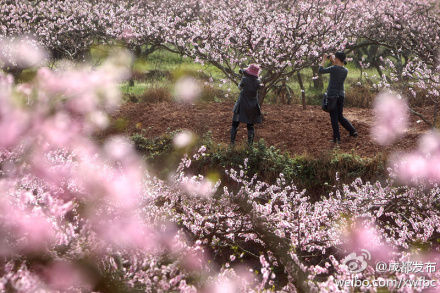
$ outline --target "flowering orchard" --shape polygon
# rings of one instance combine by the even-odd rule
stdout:
[[[232,184],[213,182],[201,175],[190,175],[191,164],[206,155],[204,146],[195,154],[184,156],[177,170],[165,181],[149,174],[143,161],[126,138],[118,135],[99,142],[92,137],[110,124],[108,115],[121,104],[119,83],[130,76],[131,54],[117,49],[99,66],[62,61],[53,70],[47,67],[56,57],[83,58],[94,43],[124,43],[129,49],[152,50],[160,46],[217,66],[231,79],[235,79],[237,67],[254,61],[262,65],[267,88],[313,64],[322,53],[369,43],[388,47],[397,56],[383,61],[385,75],[381,86],[392,87],[401,80],[414,87],[426,89],[435,103],[438,96],[438,8],[430,1],[243,1],[239,5],[233,1],[5,1],[0,3],[0,62],[4,71],[0,75],[0,229],[0,291],[13,292],[303,292],[348,292],[351,280],[362,280],[358,289],[362,291],[380,290],[367,284],[375,282],[388,291],[410,292],[431,289],[440,281],[440,272],[434,267],[440,260],[438,242],[440,230],[439,181],[440,135],[434,131],[423,136],[418,149],[390,158],[389,178],[376,182],[365,182],[359,178],[348,185],[339,184],[316,202],[281,174],[274,184],[258,181],[256,176],[249,176],[247,159],[238,170],[224,170]],[[397,94],[388,90],[380,95],[375,105],[376,124],[370,131],[378,143],[386,145],[404,133],[409,113],[407,103]],[[35,76],[24,83],[12,75],[23,69],[35,70]],[[175,137],[176,148],[185,148],[193,134],[184,132]],[[183,85],[177,88],[183,98],[190,95]],[[424,280],[411,287],[407,280]],[[355,257],[366,249],[369,257]]]
[[[260,292],[270,290],[285,292],[344,292],[350,288],[341,286],[341,281],[350,281],[353,276],[345,260],[346,255],[367,248],[372,256],[371,262],[355,276],[364,280],[386,280],[391,281],[414,278],[421,274],[429,280],[439,280],[438,272],[430,270],[419,273],[408,270],[381,272],[375,270],[374,262],[381,261],[400,263],[433,261],[438,259],[437,242],[440,225],[438,198],[438,162],[440,139],[436,132],[423,137],[420,149],[393,161],[389,179],[381,183],[364,182],[359,178],[350,185],[335,186],[333,192],[316,202],[310,200],[307,194],[284,180],[283,175],[272,185],[247,176],[247,160],[240,169],[226,171],[236,187],[231,188],[203,177],[185,175],[192,161],[204,156],[204,147],[191,157],[185,156],[175,173],[167,183],[149,175],[130,143],[122,137],[113,137],[98,145],[90,136],[107,125],[107,114],[116,108],[120,100],[117,83],[128,75],[129,55],[123,52],[115,52],[114,56],[97,68],[68,64],[54,71],[44,67],[38,69],[35,79],[27,83],[15,83],[11,75],[2,74],[1,82],[2,108],[0,126],[2,135],[0,225],[1,241],[1,289],[19,291],[152,291]],[[387,143],[402,132],[396,125],[407,119],[407,112],[402,100],[389,93],[382,97],[381,108],[393,109],[394,116],[384,116],[378,111],[378,126],[372,130],[378,141]],[[187,133],[175,138],[177,146],[185,145]],[[25,51],[32,52],[35,44],[30,43]],[[27,61],[39,62],[30,54]],[[407,182],[408,186],[400,186],[397,182]],[[389,285],[389,290],[398,290],[394,285]]]
[[[234,83],[238,77],[238,68],[251,63],[259,63],[263,69],[262,81],[265,85],[260,94],[262,102],[266,93],[287,79],[297,77],[304,92],[300,71],[316,64],[322,54],[344,49],[355,50],[367,46],[380,46],[390,51],[386,58],[376,57],[374,62],[382,75],[378,87],[408,87],[415,98],[420,90],[431,99],[434,104],[438,104],[440,82],[438,72],[439,60],[440,22],[438,2],[430,0],[403,1],[399,0],[307,1],[235,1],[229,0],[213,1],[209,0],[199,1],[129,1],[29,1],[7,0],[0,4],[0,36],[12,36],[31,35],[55,57],[85,58],[92,44],[121,42],[128,45],[137,54],[146,54],[160,47],[188,56],[201,63],[209,63],[217,67]],[[432,120],[425,119],[427,123],[436,124]]]

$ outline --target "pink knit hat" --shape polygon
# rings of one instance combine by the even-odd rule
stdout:
[[[254,64],[251,64],[246,70],[245,68],[245,72],[250,75],[257,77],[258,77],[260,69],[258,65]]]

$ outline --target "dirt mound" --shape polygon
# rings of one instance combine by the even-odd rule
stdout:
[[[140,131],[135,126],[145,129],[146,137],[156,137],[168,130],[188,129],[200,135],[208,131],[212,132],[213,139],[217,142],[229,143],[229,133],[232,116],[233,102],[217,103],[203,103],[191,105],[167,102],[153,104],[145,103],[125,103],[116,114],[115,118],[122,117],[128,121],[127,130],[129,134]],[[319,106],[309,106],[303,111],[301,105],[265,105],[261,108],[265,116],[262,124],[256,125],[256,141],[262,138],[269,144],[293,154],[308,154],[315,155],[332,149],[333,145],[331,141],[332,134],[329,114],[322,111]],[[417,142],[417,138],[428,128],[422,123],[416,123],[417,118],[411,117],[411,125],[407,135],[389,147],[383,147],[376,144],[370,137],[370,128],[373,122],[373,117],[371,109],[345,108],[343,113],[353,124],[360,135],[356,138],[350,138],[345,130],[341,126],[341,151],[352,152],[364,156],[373,156],[381,152],[387,153],[391,150],[401,150],[413,148]],[[246,142],[246,126],[241,124],[237,138],[237,142]]]

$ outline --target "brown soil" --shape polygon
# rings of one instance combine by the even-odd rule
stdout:
[[[156,137],[168,130],[188,129],[200,135],[210,131],[215,142],[229,143],[229,133],[232,116],[233,102],[215,103],[203,103],[191,105],[168,102],[160,103],[125,103],[115,115],[115,119],[122,117],[128,121],[127,133],[131,134],[139,131],[139,128],[144,128],[146,137]],[[302,154],[317,155],[332,149],[334,145],[331,141],[332,134],[329,114],[322,111],[319,106],[309,106],[304,111],[300,105],[265,105],[261,108],[264,113],[264,120],[262,124],[256,125],[256,141],[262,138],[268,144],[293,154]],[[374,118],[371,109],[345,108],[344,114],[352,123],[360,135],[356,138],[350,138],[345,130],[341,126],[341,150],[347,152],[353,151],[357,154],[370,157],[382,152],[387,153],[392,150],[405,150],[415,147],[418,137],[429,128],[423,123],[416,123],[417,117],[412,116],[409,130],[406,136],[397,141],[394,145],[387,147],[378,146],[370,137],[370,130]],[[236,142],[246,142],[246,126],[241,124]]]

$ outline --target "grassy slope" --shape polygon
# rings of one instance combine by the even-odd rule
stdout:
[[[215,143],[211,138],[209,134],[195,139],[192,144],[182,149],[176,148],[173,144],[173,138],[176,132],[167,132],[157,138],[146,138],[141,133],[130,136],[137,150],[143,155],[147,162],[151,172],[164,179],[168,178],[170,172],[174,171],[185,153],[194,153],[204,144],[207,148],[205,156],[198,160],[193,160],[191,170],[195,174],[204,174],[214,182],[220,179],[227,185],[233,184],[223,171],[232,169],[238,170],[246,158],[248,159],[248,167],[246,174],[251,177],[256,174],[258,179],[270,183],[275,183],[281,172],[288,183],[293,183],[300,189],[306,189],[313,199],[319,199],[322,195],[332,191],[336,185],[348,184],[358,177],[366,181],[373,181],[386,178],[386,158],[382,156],[376,156],[372,158],[363,158],[354,154],[343,153],[336,149],[317,156],[301,155],[291,155],[272,146],[268,146],[261,140],[254,144],[252,148],[242,146],[232,149],[224,145]],[[337,172],[340,180],[336,180]]]

